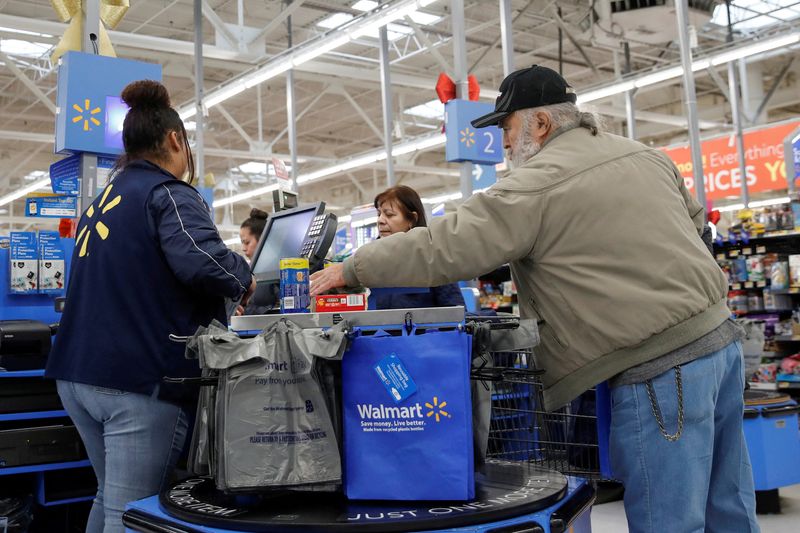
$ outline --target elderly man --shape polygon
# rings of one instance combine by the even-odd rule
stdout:
[[[508,262],[517,287],[521,315],[541,321],[541,344],[536,350],[537,361],[545,368],[546,408],[558,408],[601,381],[609,380],[612,390],[611,462],[614,473],[625,485],[625,512],[631,532],[757,532],[752,474],[742,430],[744,380],[739,328],[731,320],[726,303],[727,281],[700,238],[704,225],[704,212],[685,187],[683,178],[666,155],[636,142],[600,131],[592,115],[578,111],[575,92],[559,74],[545,67],[535,66],[514,72],[503,81],[494,112],[472,122],[476,128],[500,124],[512,170],[486,192],[471,196],[453,213],[433,220],[428,228],[419,228],[366,245],[346,262],[311,276],[314,295],[339,286],[434,286],[475,277]]]

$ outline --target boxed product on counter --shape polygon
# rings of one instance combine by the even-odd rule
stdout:
[[[315,312],[340,312],[363,311],[367,309],[367,299],[365,294],[337,294],[335,295],[322,295],[314,297]]]
[[[36,232],[10,232],[10,280],[9,289],[11,294],[29,294],[36,293],[38,289],[38,250]]]
[[[65,277],[65,252],[61,244],[59,233],[56,231],[39,231],[39,247],[40,251],[39,266],[39,292],[45,294],[51,294],[60,295],[64,293]]]

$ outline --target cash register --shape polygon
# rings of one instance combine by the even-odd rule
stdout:
[[[312,273],[322,268],[325,257],[335,237],[337,219],[334,214],[325,213],[325,202],[320,202],[273,213],[269,217],[252,260],[251,269],[257,283],[257,288],[251,302],[258,306],[277,307],[279,300],[280,271],[279,263],[282,258],[307,258],[309,262],[309,271]]]

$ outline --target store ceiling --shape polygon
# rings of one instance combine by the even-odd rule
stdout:
[[[633,2],[513,0],[514,65],[521,67],[536,63],[561,70],[577,91],[613,81],[624,68],[620,40],[629,39],[633,72],[679,63],[674,17],[662,1],[649,2],[661,11],[611,11],[611,4],[623,6]],[[0,0],[0,175],[0,197],[30,183],[58,157],[52,155],[53,113],[43,99],[54,102],[56,77],[48,55],[64,29],[48,0]],[[302,66],[295,71],[299,173],[305,173],[383,146],[378,40],[366,35]],[[288,159],[285,77],[280,76],[210,108],[205,130],[206,170],[215,174],[218,197],[262,186],[268,179],[258,164],[242,165],[273,154]],[[417,107],[435,100],[434,84],[440,71],[454,75],[450,0],[438,0],[413,17],[390,28],[395,136],[396,143],[441,130],[442,118]],[[287,27],[280,20],[286,6],[278,0],[206,0],[204,83],[208,91],[287,49]],[[161,63],[175,106],[191,102],[194,95],[192,41],[194,36],[192,0],[131,0],[131,8],[112,36],[118,56]],[[782,50],[752,64],[747,109],[755,110],[774,86],[761,120],[780,120],[800,113],[800,61],[790,62],[798,51]],[[500,40],[500,14],[497,0],[464,0],[468,64],[484,89],[496,90],[503,77]],[[639,91],[635,99],[636,111],[649,120],[637,123],[637,138],[656,147],[685,139],[680,79]],[[353,206],[369,202],[386,183],[383,162],[327,177],[300,188],[302,201],[323,199],[343,213]],[[444,164],[443,147],[397,158],[397,178],[429,197],[459,190],[457,166]],[[369,2],[350,0],[296,0],[292,10],[293,43],[300,44],[372,7]],[[797,2],[740,0],[733,12],[737,40],[768,32],[799,31],[800,6]],[[727,87],[725,67],[718,67],[717,81],[706,71],[696,73],[699,110],[708,134],[730,130],[730,110],[724,95]],[[724,11],[713,1],[696,1],[698,53],[725,45],[726,33]],[[263,34],[264,40],[242,49],[217,38],[214,25],[224,24],[236,36],[240,5],[244,25]],[[268,206],[267,199],[252,199],[217,211],[217,220],[228,237],[252,206]],[[619,95],[595,103],[607,117],[609,129],[624,135],[624,100]],[[0,207],[0,230],[26,226],[20,200]],[[261,96],[261,131],[257,110]]]

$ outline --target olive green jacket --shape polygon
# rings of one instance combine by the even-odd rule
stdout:
[[[549,139],[540,152],[519,168],[512,170],[487,191],[473,195],[453,213],[432,220],[428,228],[419,228],[367,244],[343,265],[347,284],[371,287],[402,286],[433,286],[476,277],[508,262],[517,287],[521,316],[540,319],[541,343],[535,350],[538,363],[545,368],[545,405],[549,410],[563,405],[587,389],[627,369],[684,346],[715,329],[731,315],[726,305],[727,280],[701,239],[705,211],[688,192],[679,171],[665,154],[628,139],[605,133],[594,136],[584,128],[574,128]]]

